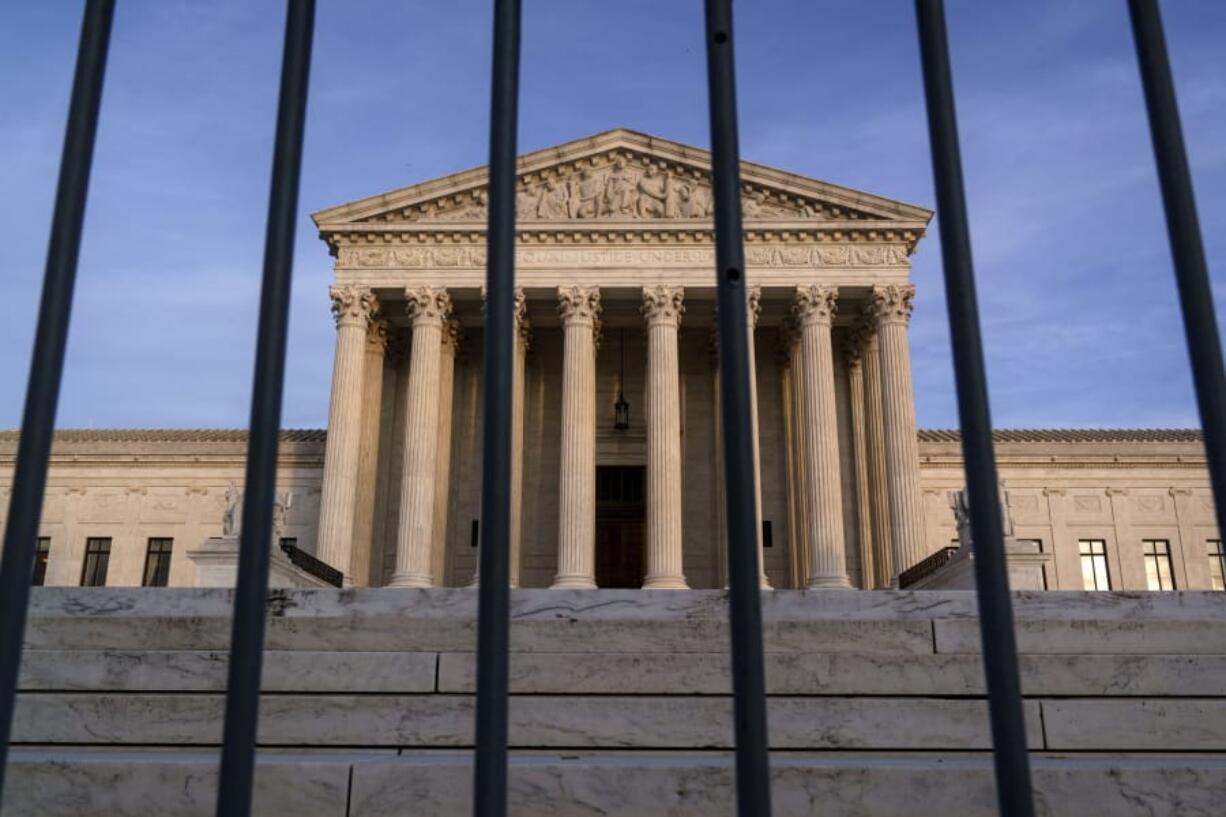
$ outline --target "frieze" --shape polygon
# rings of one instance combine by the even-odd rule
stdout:
[[[669,247],[647,246],[607,247],[554,247],[519,247],[516,251],[516,265],[521,268],[592,267],[711,267],[715,261],[714,249],[710,247]],[[859,267],[864,268],[882,267],[907,268],[908,260],[905,245],[847,246],[802,246],[784,245],[751,245],[746,248],[746,262],[750,267],[811,269]],[[484,268],[486,263],[485,246],[367,246],[339,248],[337,269],[421,269]]]

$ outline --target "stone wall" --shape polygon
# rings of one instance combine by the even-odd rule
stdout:
[[[1169,540],[1175,584],[1178,589],[1211,589],[1207,541],[1218,537],[1200,442],[1180,432],[1048,432],[1007,432],[997,448],[1000,472],[1019,539],[1036,539],[1056,556],[1046,578],[1048,589],[1082,589],[1077,539],[1103,539],[1114,590],[1146,589],[1142,539]],[[65,431],[56,439],[41,532],[52,539],[46,584],[74,585],[80,582],[86,537],[112,538],[108,585],[140,585],[149,537],[174,538],[170,584],[191,585],[196,577],[186,551],[220,532],[226,484],[243,482],[245,434],[225,431]],[[683,334],[683,435],[686,572],[693,587],[713,587],[722,582],[712,399],[714,380],[702,337]],[[556,370],[542,364],[561,350],[556,329],[536,332],[527,371],[523,585],[546,586],[556,571],[558,379]],[[457,365],[452,464],[445,560],[437,579],[451,585],[468,583],[475,565],[470,523],[479,513],[480,449],[480,356],[471,352]],[[322,431],[285,432],[278,486],[294,494],[284,533],[310,552],[314,549],[323,452]],[[924,431],[919,439],[928,552],[950,544],[956,535],[945,493],[963,487],[960,451],[955,433]],[[774,587],[792,587],[780,424],[774,401],[762,401],[763,518],[773,521],[774,547],[766,552],[768,574]],[[378,494],[375,561],[389,574],[394,559],[403,397],[395,366],[388,364]],[[602,462],[631,462],[643,439],[642,384],[640,335],[627,331],[627,399],[631,405],[631,427],[621,443],[610,428],[598,442]],[[8,487],[17,440],[13,432],[0,433],[0,526],[8,510]],[[759,343],[758,370],[762,394],[777,392],[777,372],[767,343]],[[850,575],[858,580],[855,516],[846,516]],[[599,362],[602,380],[617,366],[616,345],[607,338]],[[616,398],[601,391],[600,407]],[[855,495],[846,485],[846,503]]]

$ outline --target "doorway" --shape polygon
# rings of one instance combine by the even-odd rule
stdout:
[[[597,466],[596,539],[596,581],[599,588],[641,588],[644,575],[645,493],[645,466]]]

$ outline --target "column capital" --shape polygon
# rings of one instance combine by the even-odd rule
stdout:
[[[337,326],[365,326],[378,312],[378,303],[370,288],[348,284],[347,286],[333,286],[329,288],[329,296],[331,300],[331,310]]]
[[[915,287],[909,284],[873,286],[868,312],[877,325],[896,323],[907,324],[912,312]]]
[[[797,287],[793,311],[797,324],[803,326],[818,323],[829,325],[837,311],[837,291],[835,287],[817,284],[805,284]]]
[[[380,318],[371,320],[367,330],[367,351],[370,353],[376,353],[383,355],[387,350],[389,339],[389,322],[385,319]]]
[[[598,287],[582,287],[573,285],[560,287],[557,291],[558,299],[558,311],[565,325],[580,325],[585,324],[592,325],[595,329],[601,310],[600,291]]]
[[[661,285],[643,286],[641,312],[649,325],[663,325],[679,326],[685,310],[683,301],[684,297],[684,288]]]
[[[439,287],[420,286],[405,288],[406,311],[412,321],[414,327],[425,325],[443,326],[444,321],[451,315],[452,304],[446,289]]]

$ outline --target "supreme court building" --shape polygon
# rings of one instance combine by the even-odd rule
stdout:
[[[631,130],[616,130],[524,155],[519,164],[515,369],[513,378],[512,581],[522,587],[719,588],[725,579],[709,153]],[[957,433],[916,430],[908,330],[913,296],[909,262],[933,214],[929,209],[746,162],[742,174],[763,588],[881,588],[957,538],[947,492],[963,486]],[[353,586],[467,586],[475,583],[480,522],[483,291],[486,257],[486,169],[478,168],[316,212],[313,217],[336,265],[331,295],[336,337],[328,431],[286,432],[282,446],[277,535],[344,574]],[[1041,585],[1051,589],[1206,589],[1221,585],[1223,560],[1198,433],[1178,430],[1000,431],[997,450],[1008,512],[1018,538],[1045,555]],[[41,579],[49,584],[206,584],[202,543],[234,535],[234,483],[242,481],[243,434],[223,431],[65,431],[57,437],[40,543]],[[11,462],[16,433],[0,436],[0,456]]]

